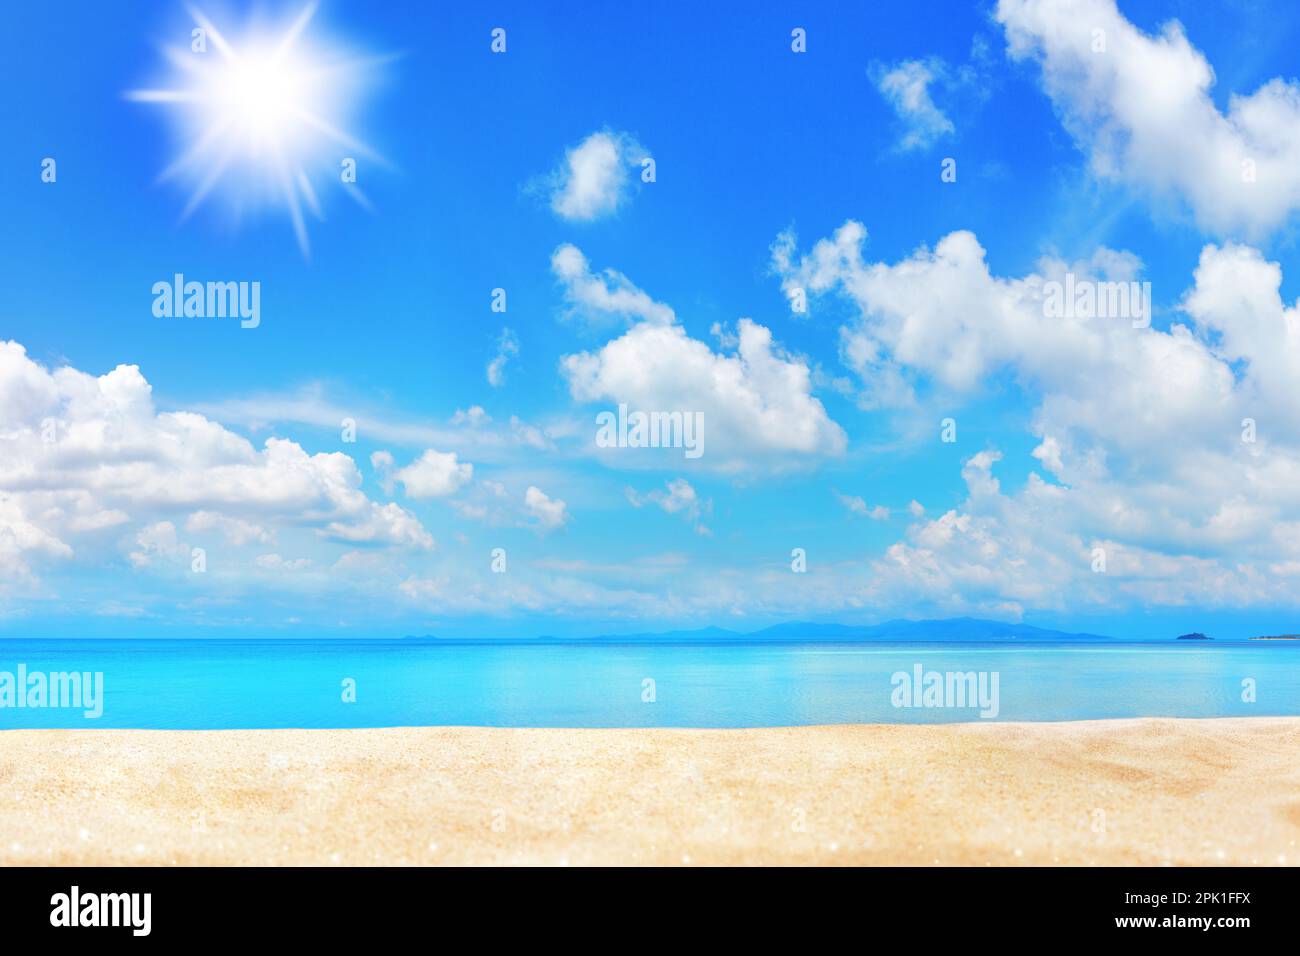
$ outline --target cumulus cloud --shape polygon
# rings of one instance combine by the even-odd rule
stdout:
[[[862,497],[846,495],[836,491],[835,495],[841,504],[853,514],[879,521],[884,521],[889,519],[891,515],[890,509],[882,505],[869,506]]]
[[[16,573],[28,573],[31,561],[72,557],[83,540],[99,548],[112,543],[111,535],[131,524],[150,529],[147,541],[129,546],[147,559],[162,549],[167,526],[192,521],[192,532],[217,531],[228,541],[255,543],[268,540],[276,526],[314,529],[318,535],[381,544],[424,546],[432,541],[413,516],[371,500],[360,490],[361,476],[350,456],[338,452],[310,454],[295,442],[270,437],[261,448],[202,415],[184,411],[160,412],[154,406],[150,385],[135,366],[122,365],[99,377],[68,367],[50,370],[33,361],[18,342],[0,342],[0,564]]]
[[[991,275],[983,248],[972,232],[958,231],[896,263],[866,262],[862,253],[867,230],[851,220],[801,258],[795,254],[794,236],[784,233],[774,248],[774,262],[785,286],[819,294],[838,289],[859,307],[859,319],[841,329],[841,354],[846,364],[860,375],[868,404],[903,406],[913,401],[916,383],[922,380],[960,396],[980,391],[991,374],[1007,367],[1051,390],[1069,387],[1086,395],[1088,383],[1104,371],[1127,365],[1132,383],[1121,387],[1121,394],[1140,388],[1146,400],[1164,402],[1172,412],[1187,406],[1179,397],[1181,382],[1158,383],[1142,372],[1153,365],[1174,367],[1193,378],[1217,373],[1199,360],[1205,352],[1181,335],[1141,335],[1127,318],[1048,317],[1045,284],[1073,273],[1079,281],[1133,281],[1138,269],[1132,256],[1102,250],[1088,262],[1070,264],[1050,259],[1041,261],[1038,272],[1015,279]],[[1104,395],[1098,395],[1097,413],[1108,414]]]
[[[335,540],[352,543],[388,543],[399,544],[421,549],[434,548],[435,541],[415,517],[394,503],[373,506],[362,521],[343,522],[335,521],[328,523],[324,533]]]
[[[524,504],[527,511],[536,521],[540,529],[544,531],[554,530],[564,525],[569,518],[565,501],[550,498],[540,489],[535,486],[529,486],[525,492]]]
[[[861,252],[866,230],[851,221],[805,256],[778,242],[777,271],[819,294],[837,292],[856,306],[857,317],[841,329],[842,354],[875,400],[908,401],[914,391],[939,392],[953,409],[980,399],[992,381],[1010,381],[1031,400],[1035,459],[1052,482],[1034,471],[1022,489],[1004,493],[993,473],[1000,454],[989,449],[969,457],[962,472],[970,494],[965,506],[915,526],[911,539],[892,549],[879,587],[893,580],[898,600],[907,600],[908,587],[962,594],[987,590],[986,610],[1054,601],[1066,594],[1109,600],[1188,601],[1198,592],[1223,603],[1286,599],[1294,583],[1277,575],[1300,557],[1300,423],[1295,416],[1294,384],[1300,371],[1300,312],[1280,298],[1281,268],[1247,246],[1207,244],[1180,308],[1188,320],[1162,330],[1118,317],[1058,316],[1045,307],[1046,283],[1071,269],[1082,282],[1091,274],[1134,275],[1141,267],[1132,257],[1104,250],[1084,264],[1045,259],[1029,276],[1009,278],[992,275],[975,235],[958,231],[894,264],[866,262]],[[1094,547],[1111,555],[1106,577],[1090,577]],[[1258,424],[1248,439],[1246,420]]]
[[[968,487],[968,499],[932,521],[919,521],[873,565],[862,592],[869,602],[910,607],[931,614],[973,614],[1017,618],[1033,610],[1105,611],[1123,607],[1295,605],[1300,576],[1300,563],[1278,557],[1295,554],[1295,548],[1277,550],[1277,537],[1261,548],[1238,551],[1245,539],[1238,538],[1232,555],[1205,550],[1206,536],[1194,547],[1144,542],[1143,514],[1111,488],[1096,486],[1065,487],[1048,483],[1035,474],[1016,493],[1004,493],[992,471],[1001,455],[983,452],[968,460],[962,471]],[[1098,493],[1106,495],[1104,507],[1128,508],[1111,527],[1111,537],[1089,497]],[[1152,514],[1159,516],[1160,502],[1151,500]],[[1285,534],[1294,534],[1294,520]]]
[[[276,552],[259,555],[254,561],[254,565],[263,570],[276,572],[285,571],[290,572],[304,570],[310,567],[314,563],[308,558],[302,558],[286,559]]]
[[[738,323],[738,346],[734,355],[715,353],[705,343],[690,337],[682,327],[639,324],[597,351],[564,356],[561,367],[576,401],[626,403],[631,410],[701,412],[709,451],[702,460],[723,468],[738,469],[746,456],[832,456],[842,454],[847,440],[842,429],[829,418],[822,403],[812,395],[810,371],[806,361],[786,353],[773,342],[770,330],[746,318]]]
[[[903,151],[927,148],[940,138],[954,132],[953,122],[934,103],[930,90],[937,74],[943,73],[942,61],[905,60],[890,68],[878,67],[873,70],[873,77],[878,89],[894,110],[904,127],[904,133],[898,145]]]
[[[577,145],[568,149],[561,164],[548,179],[551,209],[565,220],[590,221],[613,213],[627,200],[633,180],[631,173],[633,167],[638,168],[648,154],[630,135],[606,129],[593,133]]]
[[[663,316],[646,317],[596,351],[567,355],[560,362],[574,400],[587,403],[601,402],[624,403],[633,411],[702,413],[707,440],[707,463],[727,470],[742,467],[746,457],[831,456],[842,454],[847,437],[812,393],[812,374],[805,359],[789,354],[774,342],[770,330],[750,319],[740,319],[735,330],[733,354],[714,352],[707,343],[690,337],[682,326]]]
[[[452,425],[467,425],[472,428],[477,428],[489,423],[493,420],[480,405],[474,405],[467,409],[458,409],[451,418]]]
[[[448,503],[461,517],[495,527],[524,527],[547,531],[560,527],[568,520],[565,502],[551,499],[540,490],[531,486],[522,497],[513,493],[501,482],[482,478],[465,490],[464,494]]]
[[[385,486],[386,493],[391,494],[393,485],[391,472],[395,465],[395,459],[391,452],[384,450],[379,450],[371,453],[370,460],[372,468],[381,478]]]
[[[1003,497],[991,470],[999,456],[984,451],[968,460],[962,470],[970,494],[961,507],[947,512],[932,521],[918,521],[909,529],[907,539],[890,546],[883,557],[874,562],[866,589],[869,600],[905,604],[945,614],[972,613],[1018,617],[1028,608],[1060,608],[1068,596],[1076,607],[1104,604],[1111,596],[1102,588],[1111,581],[1094,580],[1091,575],[1089,542],[1072,530],[1071,523],[1057,524],[1055,519],[1063,516],[1065,490],[1032,480],[1017,499]]]
[[[473,477],[473,464],[459,462],[456,452],[444,453],[428,448],[417,460],[393,473],[393,478],[402,484],[408,497],[418,499],[444,497],[455,493]]]
[[[200,510],[190,515],[185,524],[185,530],[192,534],[199,534],[213,532],[219,533],[229,543],[239,547],[252,543],[273,544],[275,539],[274,533],[252,522],[239,518],[234,518],[211,511]]]
[[[712,512],[712,501],[701,499],[694,488],[684,479],[678,478],[666,482],[666,490],[653,489],[643,494],[639,493],[632,487],[625,488],[625,497],[634,508],[639,508],[649,505],[657,506],[666,513],[680,515],[702,535],[711,535],[711,531],[701,523],[702,515]]]
[[[0,490],[0,583],[0,593],[4,593],[10,583],[31,583],[31,572],[28,560],[33,557],[67,558],[73,555],[71,547],[57,537],[27,518],[21,506],[23,501]]]
[[[148,566],[158,561],[172,561],[189,556],[189,547],[179,541],[176,526],[170,521],[159,521],[146,526],[139,531],[135,539],[135,549],[128,554],[128,558],[133,566],[139,568]]]
[[[1124,17],[1113,0],[1000,0],[995,16],[1004,28],[1011,57],[1032,60],[1040,64],[1043,86],[1097,176],[1129,186],[1137,193],[1153,193],[1185,203],[1201,226],[1219,233],[1259,236],[1286,223],[1300,205],[1300,83],[1274,77],[1248,95],[1232,94],[1223,113],[1210,95],[1216,76],[1203,54],[1192,45],[1178,21],[1167,22],[1157,35],[1147,34]]]
[[[1223,247],[1207,246],[1202,252],[1195,273],[1195,285],[1184,298],[1183,309],[1200,330],[1216,356],[1226,363],[1243,363],[1241,388],[1258,416],[1268,420],[1267,431],[1291,441],[1300,440],[1300,421],[1295,414],[1296,383],[1300,381],[1300,312],[1295,304],[1289,306],[1281,300],[1282,271],[1279,263],[1267,261],[1257,249],[1229,243]]]
[[[630,321],[640,320],[656,324],[668,325],[675,321],[675,314],[672,308],[654,300],[621,273],[611,269],[594,274],[584,254],[573,244],[563,244],[553,252],[551,263],[552,270],[563,289],[570,312],[596,323],[611,316]]]

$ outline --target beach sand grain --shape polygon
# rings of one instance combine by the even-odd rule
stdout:
[[[1300,857],[1300,718],[1118,720],[1039,724],[859,725],[734,730],[433,728],[193,731],[101,730],[0,731],[0,863],[7,865],[653,864],[1160,865],[1295,865]]]

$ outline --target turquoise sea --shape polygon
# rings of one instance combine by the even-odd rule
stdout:
[[[0,706],[0,728],[320,728],[455,725],[581,727],[740,727],[872,722],[947,722],[983,720],[975,707],[897,707],[893,674],[923,672],[997,673],[998,721],[1051,721],[1149,716],[1190,717],[1300,715],[1300,643],[1130,643],[1118,644],[1008,643],[752,644],[589,644],[521,642],[206,640],[0,640],[0,674],[75,672],[103,673],[103,714],[95,720],[72,708]],[[355,702],[346,701],[349,680],[355,688]]]

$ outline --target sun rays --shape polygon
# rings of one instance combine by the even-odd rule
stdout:
[[[236,215],[263,206],[281,205],[289,216],[298,246],[305,259],[310,253],[306,216],[323,219],[322,205],[314,183],[331,177],[367,209],[370,201],[339,168],[362,157],[383,164],[382,156],[344,129],[352,102],[367,78],[387,57],[351,58],[312,43],[308,34],[318,4],[308,3],[281,32],[252,30],[238,38],[228,37],[200,11],[190,8],[195,24],[190,49],[167,47],[164,52],[173,72],[163,86],[127,92],[128,99],[167,106],[179,130],[181,146],[159,179],[184,181],[191,188],[180,218],[185,219],[214,194],[222,192]]]

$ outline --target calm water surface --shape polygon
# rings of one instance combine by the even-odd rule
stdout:
[[[303,728],[456,725],[580,727],[739,727],[871,722],[947,722],[980,720],[977,709],[908,709],[893,707],[891,675],[922,665],[924,670],[998,672],[999,721],[1049,721],[1150,716],[1190,717],[1300,715],[1300,643],[1281,643],[979,644],[573,644],[179,640],[103,641],[0,640],[0,671],[101,671],[104,675],[104,715],[91,721],[79,710],[0,707],[0,728],[38,727],[211,728]],[[343,681],[355,680],[356,703],[343,702]],[[1243,701],[1243,680],[1254,681],[1256,701]],[[654,680],[654,703],[643,702],[645,678]]]

